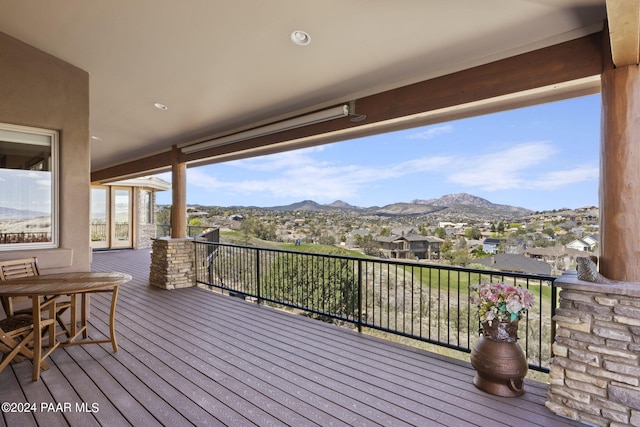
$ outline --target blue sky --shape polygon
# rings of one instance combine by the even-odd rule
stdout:
[[[0,207],[37,212],[47,215],[51,213],[51,172],[45,171],[37,171],[14,169],[0,168]]]
[[[541,210],[598,205],[599,147],[600,135],[600,94],[514,110],[277,154],[187,169],[187,203],[215,206],[271,206],[284,205],[308,199],[321,203],[330,203],[337,200],[364,207],[423,199],[438,198],[446,194],[469,193],[496,203]],[[171,204],[171,195],[169,191],[158,193],[158,204]],[[160,178],[170,181],[170,174],[160,174]]]

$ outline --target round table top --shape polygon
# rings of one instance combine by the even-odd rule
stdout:
[[[70,294],[87,292],[110,289],[130,281],[132,277],[128,274],[116,272],[73,272],[71,273],[62,273],[50,274],[12,279],[0,282],[0,296],[18,296],[41,295]]]

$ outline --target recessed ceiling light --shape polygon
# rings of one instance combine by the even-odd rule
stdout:
[[[168,107],[164,104],[157,102],[155,102],[153,106],[161,110],[168,110]]]
[[[303,45],[308,45],[310,42],[310,35],[304,31],[298,30],[291,32],[291,39],[295,44],[305,46]]]

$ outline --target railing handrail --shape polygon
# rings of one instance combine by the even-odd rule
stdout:
[[[481,273],[488,274],[494,272],[500,276],[539,280],[554,282],[559,276],[504,271],[502,270],[477,269],[459,266],[443,265],[419,261],[392,259],[380,258],[363,255],[362,257],[349,255],[327,254],[322,253],[308,252],[285,249],[262,247],[249,246],[237,244],[219,242],[215,245],[221,246],[252,249],[257,249],[268,252],[276,252],[309,255],[316,255],[324,257],[340,259],[354,260],[354,261],[363,259],[368,260],[374,260],[379,263],[386,264],[410,266],[417,266],[435,268],[440,270],[457,271],[463,271],[473,273]]]
[[[211,229],[217,230],[218,228],[214,227],[206,226],[187,225],[186,228],[187,232],[187,236],[192,237],[198,237],[206,233],[205,229],[206,230]],[[171,236],[171,224],[155,224],[156,229],[156,234],[160,237]],[[202,232],[199,234],[193,234],[193,230],[199,230]],[[158,235],[157,230],[163,230]]]

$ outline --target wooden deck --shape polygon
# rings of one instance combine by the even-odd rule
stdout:
[[[547,385],[528,381],[525,396],[512,399],[487,395],[472,385],[473,370],[468,363],[433,355],[424,351],[385,341],[335,326],[196,288],[168,291],[151,288],[148,283],[150,254],[148,250],[94,253],[93,269],[97,271],[121,271],[133,275],[133,281],[121,287],[117,313],[118,353],[112,353],[110,345],[75,346],[56,350],[51,357],[51,369],[42,373],[40,382],[32,382],[30,362],[15,364],[0,374],[0,402],[35,404],[35,410],[28,413],[3,412],[0,423],[8,426],[61,425],[89,426],[93,425],[176,426],[190,425],[327,426],[433,426],[561,426],[578,424],[554,415],[544,407]],[[108,302],[104,294],[92,297],[91,335],[95,338],[107,332]]]

